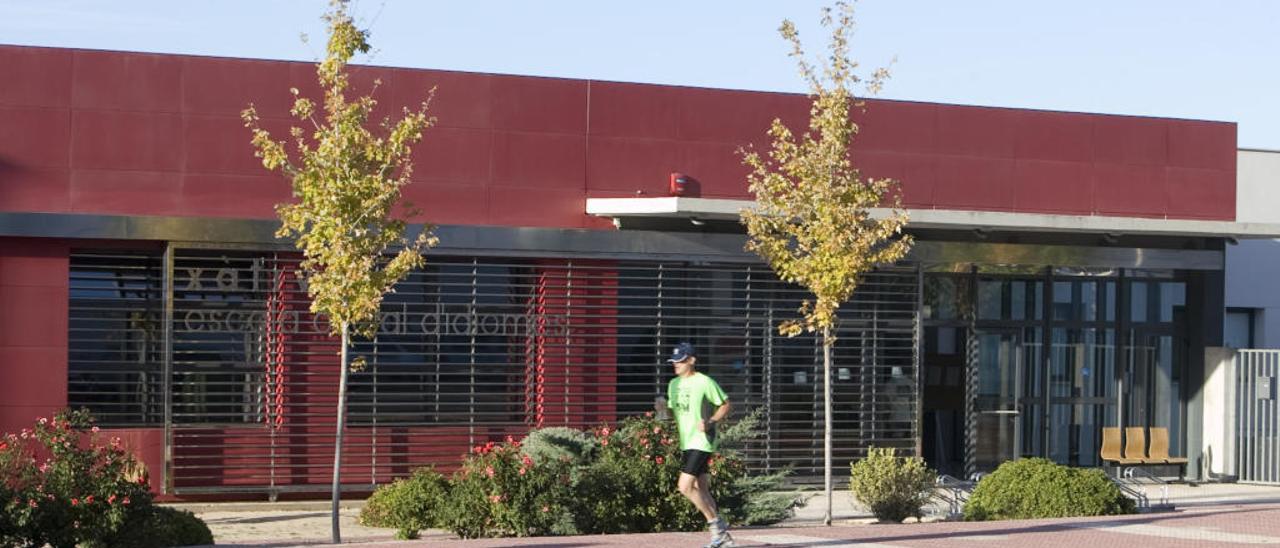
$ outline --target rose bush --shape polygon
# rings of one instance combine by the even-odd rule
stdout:
[[[525,439],[486,443],[473,448],[457,471],[441,489],[405,490],[403,482],[382,487],[372,498],[378,516],[399,516],[394,523],[383,521],[384,526],[413,529],[432,524],[466,538],[509,536],[703,530],[707,521],[675,488],[682,462],[674,422],[656,419],[649,413],[625,419],[618,425],[602,425],[584,432],[560,427],[532,431]],[[742,457],[732,447],[756,434],[759,414],[754,412],[721,433],[722,452],[709,461],[712,491],[723,517],[734,524],[756,525],[775,523],[790,516],[804,501],[798,495],[777,492],[789,471],[752,475]]]
[[[464,538],[515,536],[566,535],[577,533],[570,507],[572,500],[572,466],[568,458],[539,462],[521,451],[521,442],[508,437],[505,443],[487,443],[474,448],[450,481],[448,502],[440,515],[440,526]]]
[[[47,544],[55,548],[81,546],[116,546],[127,524],[150,511],[153,506],[145,468],[123,448],[118,437],[103,443],[93,419],[87,410],[72,411],[66,410],[51,418],[39,418],[33,427],[16,434],[6,434],[0,444],[0,505],[4,506],[0,522],[0,545],[38,546]]]

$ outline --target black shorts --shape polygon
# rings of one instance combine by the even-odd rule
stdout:
[[[708,469],[708,462],[713,453],[697,450],[685,450],[683,453],[683,463],[681,469],[682,472],[687,473],[696,477],[707,473]]]

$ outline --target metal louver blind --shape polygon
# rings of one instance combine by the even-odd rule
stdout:
[[[136,254],[124,252],[72,254],[69,275],[68,346],[68,401],[71,408],[88,407],[103,425],[160,425],[163,420],[163,353],[161,323],[163,306],[162,268],[158,255]]]
[[[673,374],[665,358],[675,341],[689,340],[699,348],[699,369],[717,379],[735,404],[735,416],[761,408],[762,435],[743,449],[752,467],[762,471],[793,467],[797,484],[822,481],[821,345],[814,336],[778,337],[776,322],[793,317],[805,293],[779,283],[766,267],[754,265],[599,260],[433,257],[386,297],[377,337],[356,343],[353,355],[366,357],[369,367],[350,376],[349,422],[343,477],[349,489],[367,489],[430,463],[447,470],[472,446],[547,426],[588,427],[649,411]],[[167,386],[147,385],[146,401],[162,401],[160,390],[172,390],[172,485],[177,493],[248,491],[270,493],[327,489],[332,451],[338,348],[323,319],[311,316],[294,255],[245,251],[181,249],[174,254],[172,378]],[[917,431],[916,347],[918,274],[914,269],[892,268],[867,275],[853,302],[842,308],[833,372],[836,469],[841,469],[872,445],[915,450]],[[148,292],[146,307],[159,322],[163,294]],[[161,410],[153,408],[148,423],[123,416],[115,424],[155,424]],[[78,264],[89,262],[90,254],[73,256],[73,286]],[[162,356],[151,353],[149,366],[158,371]],[[94,390],[109,394],[118,388],[102,386]]]

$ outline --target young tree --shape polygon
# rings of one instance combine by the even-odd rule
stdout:
[[[438,243],[427,224],[413,240],[405,236],[407,209],[397,218],[394,210],[400,205],[402,188],[410,182],[410,150],[435,119],[426,115],[433,90],[416,110],[405,109],[401,120],[383,119],[372,132],[370,117],[377,103],[369,94],[349,100],[347,66],[354,54],[369,52],[368,32],[356,27],[344,0],[333,0],[331,11],[324,16],[329,32],[325,59],[316,68],[323,99],[321,107],[291,88],[295,100],[291,113],[313,129],[291,128],[293,152],[261,127],[258,113],[252,105],[241,114],[246,126],[252,130],[252,142],[266,169],[282,171],[291,181],[295,202],[276,206],[282,225],[276,237],[294,237],[303,255],[299,273],[306,279],[312,313],[326,316],[332,334],[341,336],[339,385],[332,487],[332,542],[341,542],[338,515],[341,460],[344,430],[351,335],[371,336],[377,328],[378,312],[384,295],[411,270],[423,264],[422,251]]]
[[[866,178],[853,164],[850,146],[859,129],[850,116],[865,104],[854,96],[854,88],[860,86],[875,94],[889,74],[883,67],[865,79],[855,73],[858,64],[849,58],[849,41],[854,29],[854,9],[849,2],[837,2],[836,9],[824,8],[822,22],[831,32],[829,55],[817,68],[806,60],[794,23],[785,19],[778,32],[792,45],[792,53],[813,97],[808,131],[797,137],[777,118],[768,132],[773,144],[766,156],[750,150],[742,151],[744,164],[751,169],[747,181],[756,201],[755,210],[744,210],[741,217],[749,235],[747,249],[761,256],[783,281],[806,287],[814,299],[805,301],[799,310],[802,320],[782,322],[779,332],[790,337],[806,332],[821,332],[823,351],[824,433],[824,463],[827,506],[824,524],[831,523],[832,475],[831,351],[838,308],[852,296],[863,273],[901,259],[909,250],[912,239],[901,232],[908,219],[901,207],[895,180]]]

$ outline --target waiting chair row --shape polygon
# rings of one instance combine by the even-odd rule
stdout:
[[[1104,464],[1110,464],[1122,467],[1171,465],[1179,467],[1179,477],[1184,477],[1188,459],[1169,455],[1169,436],[1168,429],[1163,427],[1150,427],[1150,444],[1147,443],[1146,429],[1142,427],[1127,427],[1123,428],[1124,440],[1122,445],[1121,427],[1103,427],[1102,432],[1102,443],[1099,455]]]

